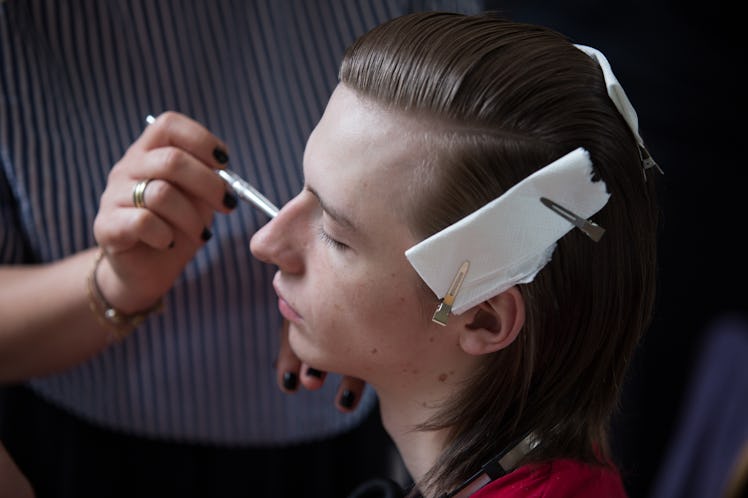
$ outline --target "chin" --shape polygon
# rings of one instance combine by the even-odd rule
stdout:
[[[292,350],[301,361],[319,370],[332,373],[357,377],[361,372],[364,365],[362,361],[362,352],[352,345],[345,346],[338,340],[325,338],[321,341],[319,336],[311,332],[306,328],[299,328],[292,323],[289,330],[289,343]]]
[[[292,325],[289,331],[289,344],[292,350],[301,361],[317,369],[325,371],[331,371],[330,367],[334,366],[330,359],[330,354],[322,350],[312,342],[306,334],[301,332]]]

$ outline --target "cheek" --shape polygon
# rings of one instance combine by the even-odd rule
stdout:
[[[333,330],[341,328],[351,328],[353,333],[360,328],[365,327],[376,322],[380,314],[380,310],[387,293],[380,288],[381,283],[371,278],[357,278],[349,273],[345,277],[346,271],[340,271],[335,274],[327,273],[326,281],[312,287],[312,292],[319,290],[315,297],[320,300],[315,308],[315,327],[321,327],[319,333],[326,334],[326,330]]]
[[[315,354],[315,360],[334,363],[334,365],[318,365],[325,368],[344,369],[344,373],[385,364],[396,365],[412,360],[413,351],[429,344],[425,330],[431,321],[424,313],[422,290],[417,284],[415,275],[410,275],[408,267],[392,270],[394,257],[385,264],[367,265],[345,264],[344,259],[329,253],[330,247],[322,247],[318,253],[315,249],[307,262],[308,278],[304,292],[306,327],[298,333],[307,338],[298,337],[297,345],[306,345],[305,352]]]
[[[372,382],[381,381],[394,373],[397,376],[422,372],[433,358],[433,352],[436,345],[434,331],[429,328],[430,318],[425,316],[420,288],[413,286],[402,286],[402,278],[376,276],[357,279],[349,275],[349,280],[331,279],[327,282],[336,284],[325,298],[318,294],[313,319],[307,322],[307,327],[296,338],[292,332],[292,346],[300,348],[302,359],[324,370],[355,376]]]
[[[367,323],[385,323],[391,320],[398,322],[413,312],[414,295],[411,289],[404,285],[401,279],[395,274],[377,274],[375,275],[368,275],[353,282],[345,292],[346,298],[350,300],[350,307],[357,316],[358,320]]]
[[[408,285],[397,275],[379,274],[360,279],[340,288],[339,298],[343,304],[335,308],[336,319],[342,321],[350,336],[356,336],[355,345],[359,345],[367,351],[376,350],[399,350],[404,353],[402,345],[418,341],[419,329],[423,328],[422,307],[414,288]]]

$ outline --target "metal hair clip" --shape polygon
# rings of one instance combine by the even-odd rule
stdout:
[[[585,45],[575,44],[574,46],[589,56],[600,66],[604,79],[608,94],[617,109],[628,125],[637,141],[644,179],[646,182],[646,170],[655,167],[660,174],[664,174],[662,170],[657,164],[651,156],[644,145],[644,142],[639,133],[638,118],[635,110],[619,81],[615,76],[609,62],[603,53],[596,49]]]
[[[456,296],[460,289],[467,273],[470,265],[469,261],[464,261],[458,270],[446,294],[438,306],[431,320],[439,325],[446,326],[447,320]]]
[[[643,170],[644,179],[646,180],[646,171],[651,168],[655,168],[659,173],[664,175],[663,171],[649,153],[647,149],[641,144],[638,149],[639,149],[639,154]]]
[[[604,234],[605,229],[591,221],[580,217],[557,203],[545,197],[541,197],[540,200],[544,205],[570,222],[594,241],[598,242]]]

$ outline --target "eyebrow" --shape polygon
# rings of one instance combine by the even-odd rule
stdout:
[[[352,232],[358,232],[358,229],[351,219],[343,212],[328,205],[324,201],[315,189],[307,185],[305,188],[313,195],[316,197],[323,211],[327,213],[334,221],[345,229]]]

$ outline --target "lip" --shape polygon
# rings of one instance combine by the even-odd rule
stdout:
[[[282,316],[291,322],[300,322],[303,318],[289,303],[284,297],[280,291],[276,282],[275,281],[273,286],[276,293],[278,297],[278,308]]]

